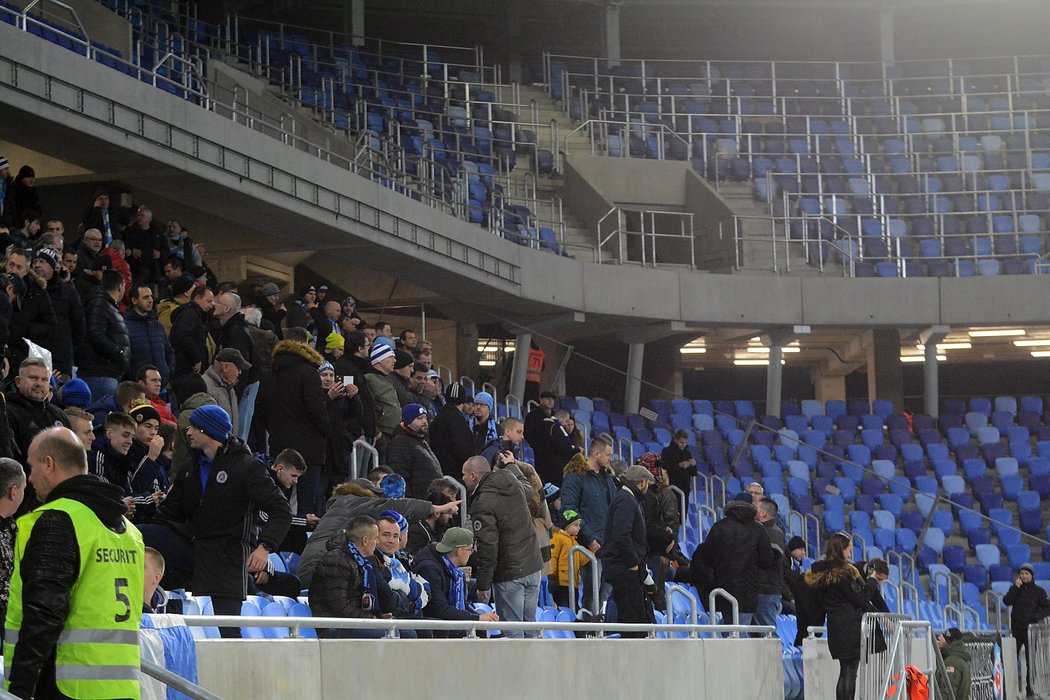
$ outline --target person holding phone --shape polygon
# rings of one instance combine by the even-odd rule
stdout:
[[[524,440],[524,425],[522,421],[516,418],[510,417],[504,419],[499,425],[500,439],[489,444],[480,454],[496,467],[497,461],[502,462],[508,459],[497,460],[497,456],[501,455],[505,457],[508,453],[510,461],[522,461],[522,444]]]
[[[46,283],[46,290],[56,318],[52,340],[48,347],[52,353],[53,368],[58,371],[62,380],[67,381],[71,378],[74,356],[74,348],[82,342],[85,332],[85,312],[79,296],[74,287],[68,280],[68,273],[63,277],[64,268],[60,265],[58,252],[49,246],[38,250],[33,256],[31,267],[32,272]]]

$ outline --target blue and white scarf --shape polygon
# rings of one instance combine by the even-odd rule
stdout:
[[[348,550],[360,569],[363,579],[363,587],[370,596],[370,604],[366,608],[362,603],[362,608],[371,612],[378,612],[378,591],[373,570],[371,565],[360,553],[356,546],[352,541],[348,541]]]
[[[430,588],[428,582],[417,574],[411,573],[397,556],[391,557],[382,554],[384,564],[390,574],[389,585],[391,590],[401,593],[412,601],[415,615],[417,617],[429,601]]]
[[[442,560],[450,574],[451,578],[448,595],[448,601],[451,606],[457,609],[464,610],[466,606],[466,585],[464,573],[450,561],[447,555],[442,555]]]

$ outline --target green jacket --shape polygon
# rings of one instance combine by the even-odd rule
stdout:
[[[180,411],[177,421],[177,431],[175,436],[172,463],[170,470],[170,483],[174,483],[178,477],[192,465],[192,452],[185,434],[186,429],[190,426],[189,417],[193,410],[204,405],[216,405],[216,400],[207,393],[202,392],[190,395],[180,406]]]
[[[373,399],[376,429],[389,437],[393,435],[401,421],[401,405],[398,400],[396,391],[389,378],[377,372],[364,375]]]
[[[942,652],[945,670],[948,678],[948,682],[954,692],[954,699],[959,700],[969,700],[971,691],[971,653],[964,641],[955,641],[946,645]]]

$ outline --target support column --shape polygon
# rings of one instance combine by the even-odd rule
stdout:
[[[457,326],[456,362],[454,380],[462,376],[467,376],[477,381],[479,375],[478,366],[479,354],[477,350],[478,336],[477,326],[473,324],[462,323]]]
[[[620,24],[620,15],[621,3],[616,0],[610,0],[605,4],[604,15],[604,32],[605,56],[608,60],[610,65],[616,65],[621,57]]]
[[[900,412],[903,407],[903,374],[900,359],[900,333],[894,329],[880,329],[872,331],[872,340],[868,348],[868,403],[876,399],[889,400],[893,402],[895,412]]]
[[[356,46],[364,46],[366,33],[365,26],[365,0],[351,0],[350,4],[352,44]]]
[[[629,343],[628,368],[624,401],[624,407],[625,415],[633,414],[638,412],[640,405],[641,381],[645,347],[645,343]]]
[[[879,10],[879,31],[881,60],[886,63],[891,64],[895,62],[895,45],[894,12],[892,7],[884,7]]]
[[[825,403],[830,400],[834,400],[845,401],[846,396],[845,383],[845,375],[821,376],[818,371],[813,371],[810,376],[811,382],[814,388],[814,398],[820,402]]]
[[[521,332],[516,335],[516,346],[513,361],[509,393],[523,401],[528,365],[528,359],[533,335],[529,332]]]
[[[772,416],[780,417],[781,411],[783,366],[781,363],[783,355],[781,343],[770,345],[769,360],[767,371],[766,414]]]
[[[924,412],[934,418],[939,417],[939,368],[937,358],[937,344],[943,341],[949,331],[949,326],[934,326],[920,333],[920,338],[924,346]]]

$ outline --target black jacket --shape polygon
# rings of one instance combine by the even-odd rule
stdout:
[[[532,574],[544,568],[528,503],[531,487],[515,466],[487,472],[469,497],[469,512],[475,533],[475,554],[472,560],[478,590],[489,590],[492,584],[510,581]]]
[[[11,693],[23,698],[64,698],[55,685],[55,648],[66,620],[72,611],[71,592],[79,577],[80,559],[76,530],[68,514],[61,511],[47,511],[37,520],[25,549],[19,566],[23,593],[23,620],[9,676]],[[123,517],[126,507],[121,501],[122,494],[119,488],[88,475],[77,475],[59,484],[49,495],[49,501],[65,498],[75,500],[89,507],[103,525],[119,533],[126,532],[127,524]]]
[[[784,532],[773,521],[762,524],[774,549],[780,554],[780,566],[758,570],[758,584],[757,593],[764,595],[781,595],[784,587],[784,575],[783,571],[784,559],[788,557],[785,552],[786,542]]]
[[[48,283],[47,290],[56,319],[56,324],[50,348],[52,353],[53,367],[67,374],[71,374],[74,361],[74,349],[80,347],[85,335],[85,312],[79,296],[72,284],[62,281],[56,273]]]
[[[458,479],[462,478],[462,467],[465,461],[474,455],[472,433],[467,419],[458,406],[446,405],[440,409],[430,428],[430,444],[439,461],[443,474]]]
[[[668,475],[670,485],[676,486],[688,494],[691,490],[691,479],[697,475],[697,467],[693,466],[684,468],[678,465],[682,462],[693,458],[688,446],[684,449],[680,449],[673,441],[664,448],[661,454],[661,465]]]
[[[339,483],[350,480],[351,456],[354,441],[362,435],[361,426],[362,404],[358,394],[352,397],[341,395],[332,400],[326,393],[325,397],[329,428],[326,447],[326,459],[325,466],[333,483]]]
[[[286,340],[276,343],[273,353],[272,373],[261,385],[255,408],[255,422],[269,433],[269,453],[275,455],[287,447],[298,450],[308,465],[316,469],[325,463],[325,445],[329,427],[325,393],[321,386],[318,370],[324,359],[308,344]]]
[[[209,364],[208,349],[208,315],[195,301],[189,301],[176,308],[171,314],[171,331],[169,335],[175,358],[175,364],[172,374],[173,381],[193,372],[193,366],[199,364],[199,373],[204,371]]]
[[[406,496],[421,499],[426,497],[428,485],[434,480],[442,477],[441,467],[435,454],[426,440],[411,433],[401,424],[395,433],[387,449],[386,462],[394,471],[406,480]]]
[[[353,376],[355,385],[358,389],[357,397],[361,404],[361,414],[359,419],[360,429],[360,434],[370,441],[376,436],[374,404],[370,388],[364,376],[372,369],[369,360],[352,355],[345,355],[334,363],[336,378],[341,381],[344,376]]]
[[[26,456],[29,444],[36,435],[46,428],[57,426],[69,427],[69,422],[64,412],[57,406],[45,400],[41,401],[31,400],[16,390],[7,396],[7,413],[16,451],[15,458],[22,462],[28,476],[30,469]]]
[[[363,576],[360,567],[348,550],[348,536],[344,529],[330,536],[326,544],[326,551],[315,568],[309,592],[309,598],[312,614],[319,617],[368,618],[376,618],[375,610],[367,610],[362,607],[362,596],[365,591],[363,585]],[[373,560],[373,577],[382,578],[378,568]]]
[[[543,422],[538,430],[538,443],[532,445],[534,452],[537,472],[541,480],[545,483],[549,482],[561,486],[563,477],[563,470],[572,458],[580,452],[573,443],[559,422],[554,417],[547,417]]]
[[[713,525],[706,538],[697,548],[694,558],[698,555],[702,564],[710,569],[715,587],[722,588],[738,599],[740,613],[755,612],[757,605],[757,584],[758,570],[780,565],[778,555],[772,547],[764,527],[755,520],[756,510],[754,505],[733,500],[725,506],[723,518]],[[723,619],[730,620],[731,606],[719,597],[718,611],[723,613]]]
[[[87,338],[81,349],[78,374],[82,376],[95,376],[119,379],[125,376],[130,370],[130,340],[125,322],[118,309],[117,304],[108,293],[93,295],[87,304],[86,317]]]
[[[606,526],[604,543],[598,553],[602,562],[603,574],[610,579],[623,574],[633,567],[644,567],[647,549],[646,526],[641,503],[645,496],[633,483],[619,488],[610,505]]]
[[[1033,581],[1028,583],[1024,583],[1019,587],[1012,585],[1003,598],[1003,603],[1011,608],[1011,627],[1015,636],[1024,635],[1027,640],[1027,629],[1029,625],[1050,615],[1050,601],[1045,590]]]
[[[261,378],[262,364],[254,342],[248,330],[248,325],[242,313],[237,313],[219,327],[217,342],[218,348],[233,348],[238,350],[247,362],[252,365],[251,369],[241,375],[237,384],[239,393],[245,387]]]
[[[27,357],[28,349],[24,342],[17,342],[22,338],[26,338],[43,347],[50,349],[56,324],[56,319],[49,296],[45,289],[44,281],[30,270],[23,278],[27,288],[24,298],[13,306],[9,330],[9,344],[11,352],[11,365],[13,372],[17,372],[19,364]]]
[[[242,441],[233,437],[216,455],[207,477],[207,487],[202,489],[200,477],[200,452],[194,451],[191,466],[173,485],[166,499],[158,510],[158,519],[189,524],[193,534],[194,566],[193,592],[198,595],[243,598],[247,590],[246,559],[257,544],[265,543],[275,551],[290,527],[292,514],[288,502],[268,475],[266,467],[254,457]],[[258,510],[266,511],[268,518],[256,541],[254,535]]]
[[[541,440],[541,436],[540,429],[542,428],[544,420],[551,415],[541,406],[538,405],[526,415],[524,422],[524,435],[525,439],[534,450]]]
[[[840,562],[826,562],[820,568],[815,565],[805,576],[805,584],[812,588],[827,616],[828,642],[829,652],[834,660],[852,660],[860,658],[861,636],[861,622],[864,613],[868,611],[868,592],[860,572],[852,563]]]
[[[788,580],[792,590],[796,610],[797,626],[797,632],[794,645],[801,647],[810,627],[820,627],[825,625],[826,613],[821,598],[815,589],[805,583],[805,573],[792,569]],[[818,573],[826,570],[829,566],[826,560],[819,560],[812,564],[811,571]]]

